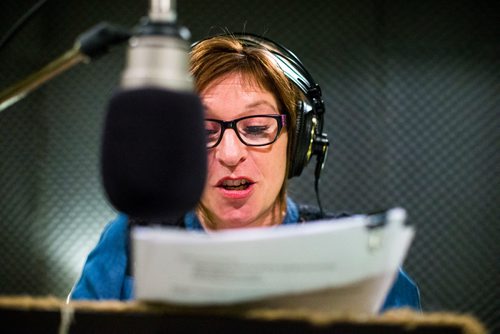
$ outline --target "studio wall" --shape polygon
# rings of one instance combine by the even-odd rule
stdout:
[[[179,20],[192,31],[192,41],[223,31],[245,31],[264,35],[279,42],[295,52],[322,87],[326,108],[326,128],[331,144],[329,157],[321,179],[320,191],[324,206],[330,211],[369,212],[396,206],[406,207],[417,234],[404,266],[420,287],[424,311],[448,310],[471,313],[479,317],[492,331],[499,330],[500,234],[500,104],[500,10],[496,1],[318,1],[194,1],[178,1]],[[117,46],[107,54],[89,64],[77,66],[46,84],[12,107],[0,113],[0,294],[20,294],[65,296],[78,276],[86,256],[98,240],[101,230],[117,214],[107,203],[100,182],[98,168],[101,129],[107,102],[118,82],[124,63],[125,46]],[[0,52],[0,90],[38,69],[71,48],[78,35],[99,22],[108,21],[132,28],[147,11],[148,0],[54,1],[49,0]],[[0,3],[0,37],[36,2],[5,0]],[[300,177],[291,181],[289,195],[300,202],[315,204],[312,163]]]

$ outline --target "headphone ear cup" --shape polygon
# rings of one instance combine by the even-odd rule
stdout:
[[[313,112],[305,112],[305,105],[303,101],[299,101],[297,108],[296,127],[295,136],[292,147],[289,168],[288,178],[291,178],[295,176],[300,176],[303,170],[309,161],[310,160],[311,140],[312,123]]]

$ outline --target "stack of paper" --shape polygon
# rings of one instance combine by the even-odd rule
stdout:
[[[379,310],[405,256],[414,234],[413,228],[404,225],[406,214],[403,209],[397,208],[375,216],[359,215],[345,218],[266,228],[227,230],[211,233],[187,231],[163,227],[134,227],[132,232],[135,286],[135,297],[142,300],[167,302],[188,305],[206,305],[244,303],[256,303],[270,307],[311,308],[338,311],[375,313]]]

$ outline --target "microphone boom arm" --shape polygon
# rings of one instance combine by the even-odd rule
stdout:
[[[130,33],[125,29],[102,22],[93,27],[79,37],[73,48],[41,69],[4,90],[0,92],[0,112],[19,101],[41,85],[76,65],[83,62],[86,63],[100,55],[108,51],[109,46],[121,43],[129,39]]]
[[[38,71],[30,75],[26,78],[11,86],[0,93],[0,112],[6,109],[28,95],[29,93],[48,81],[72,67],[82,62],[88,62],[89,58],[83,54],[77,49],[73,48]]]

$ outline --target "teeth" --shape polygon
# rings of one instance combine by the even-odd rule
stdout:
[[[238,179],[236,180],[224,180],[223,182],[223,186],[227,186],[236,187],[247,184],[249,182],[245,179]]]

